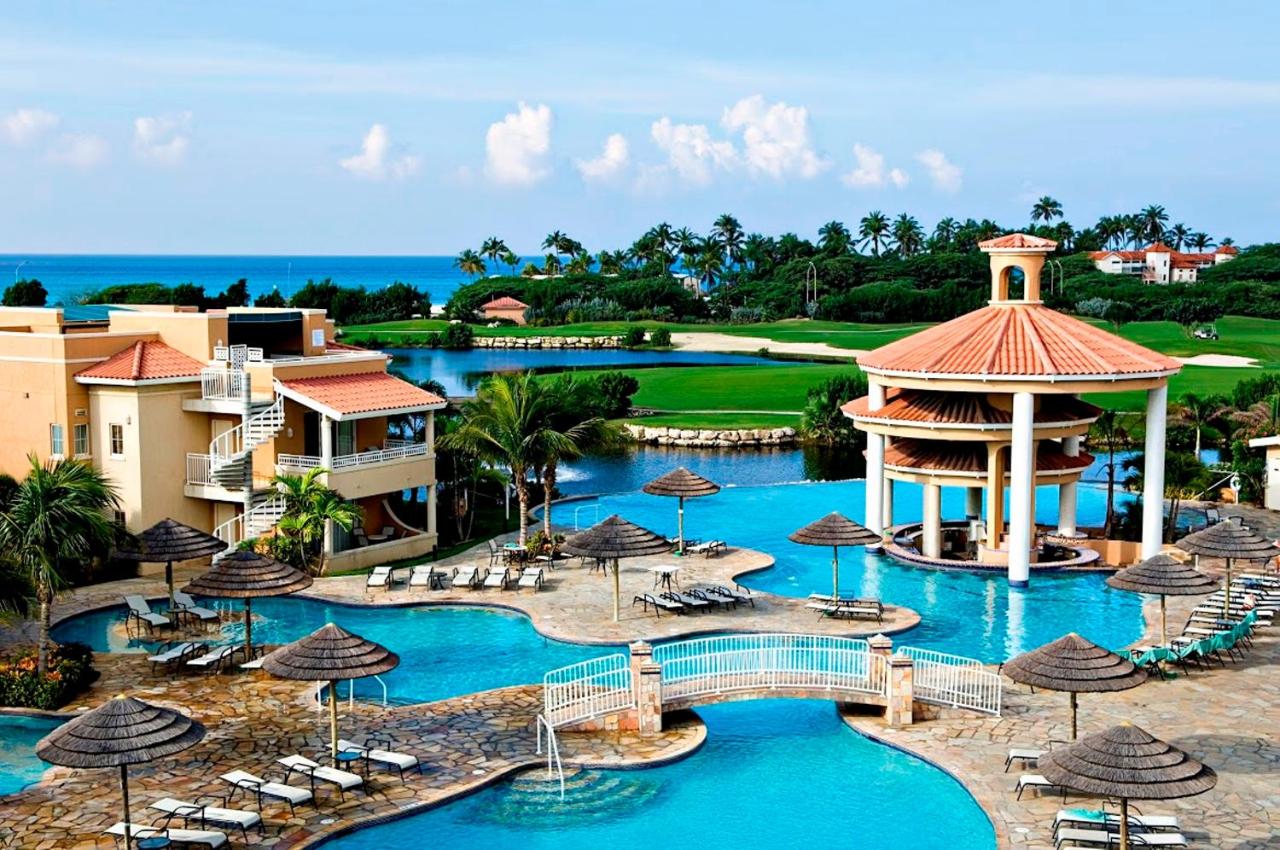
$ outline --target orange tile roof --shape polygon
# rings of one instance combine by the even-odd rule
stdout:
[[[1040,304],[1014,303],[987,306],[858,356],[857,363],[866,370],[940,376],[975,376],[983,378],[1110,378],[1153,373],[1173,374],[1181,368],[1178,361]]]
[[[1058,246],[1056,241],[1023,233],[1014,233],[991,239],[980,241],[977,246],[983,250],[1014,249],[1052,250]]]
[[[504,296],[493,300],[483,305],[481,309],[526,309],[529,305],[509,296]]]
[[[197,378],[206,365],[161,342],[155,341],[139,341],[104,361],[78,372],[76,378],[90,380],[143,381],[182,378]]]
[[[1145,248],[1145,252],[1152,253],[1176,253],[1171,247],[1161,242],[1155,242]]]
[[[985,443],[960,443],[937,440],[918,440],[897,438],[885,450],[885,465],[892,467],[940,472],[969,473],[985,473],[987,469],[987,451]],[[1083,470],[1093,462],[1093,456],[1083,451],[1076,456],[1067,456],[1053,441],[1040,441],[1037,454],[1036,469],[1039,473]]]
[[[1235,255],[1239,253],[1239,249],[1232,245],[1227,245],[1225,246],[1219,246],[1214,252],[1218,254],[1226,254]]]
[[[445,404],[445,399],[384,372],[364,373],[283,380],[279,382],[288,394],[302,397],[319,406],[344,416],[357,414],[425,407]]]
[[[1012,422],[1012,413],[992,405],[984,394],[890,389],[885,405],[873,413],[869,409],[869,398],[864,396],[846,403],[841,409],[849,418],[883,420],[900,423],[940,426],[1009,426]],[[1034,416],[1034,422],[1039,424],[1093,421],[1101,414],[1100,408],[1069,395],[1044,395]]]

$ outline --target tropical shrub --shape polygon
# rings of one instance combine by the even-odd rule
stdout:
[[[56,647],[50,654],[47,673],[38,673],[38,655],[36,647],[23,647],[0,659],[0,706],[34,708],[44,710],[53,710],[61,707],[90,684],[98,675],[92,666],[93,653],[90,647],[81,643],[68,643]]]
[[[5,307],[42,307],[46,304],[48,292],[39,280],[32,279],[17,281],[4,290],[2,302]]]
[[[623,347],[628,348],[638,348],[644,344],[646,335],[644,328],[640,326],[633,325],[628,327],[623,336],[622,343]]]
[[[657,348],[669,348],[672,344],[670,330],[664,327],[659,327],[652,331],[649,338],[651,346]]]
[[[846,374],[836,375],[812,387],[808,390],[802,418],[801,431],[808,438],[827,443],[843,443],[855,441],[860,433],[853,426],[852,420],[845,416],[840,408],[845,403],[868,394],[868,384],[866,376],[860,370]]]

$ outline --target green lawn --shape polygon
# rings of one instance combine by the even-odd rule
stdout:
[[[1280,321],[1275,320],[1228,316],[1215,323],[1221,338],[1217,340],[1202,340],[1188,337],[1179,326],[1171,322],[1140,322],[1123,325],[1120,329],[1120,336],[1172,356],[1190,357],[1202,354],[1228,354],[1255,358],[1261,365],[1280,368]]]

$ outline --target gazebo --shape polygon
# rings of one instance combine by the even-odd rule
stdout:
[[[719,492],[721,486],[683,467],[679,467],[645,484],[642,489],[646,494],[668,497],[676,497],[678,501],[678,521],[677,554],[683,554],[685,549],[684,522],[684,502],[686,498],[694,498],[713,495]]]
[[[1016,233],[979,243],[991,260],[991,298],[987,306],[859,356],[856,360],[869,379],[868,395],[845,404],[843,411],[867,435],[865,525],[881,536],[892,523],[894,481],[910,481],[924,487],[920,553],[926,561],[942,558],[944,539],[941,487],[964,487],[968,537],[980,565],[1005,567],[1010,584],[1025,586],[1040,550],[1035,519],[1035,487],[1057,486],[1059,501],[1057,536],[1068,541],[1079,536],[1076,519],[1076,485],[1091,460],[1080,444],[1101,410],[1079,399],[1082,393],[1147,391],[1146,458],[1142,557],[1157,555],[1162,540],[1167,381],[1182,368],[1178,361],[1046,307],[1040,299],[1042,265],[1057,245],[1052,240]],[[1009,517],[1004,516],[1005,487],[1009,488]]]
[[[216,561],[208,572],[196,578],[184,588],[186,592],[213,598],[237,598],[244,599],[245,661],[252,659],[252,599],[287,595],[311,586],[313,581],[310,576],[291,566],[250,550],[240,550]]]
[[[568,539],[562,548],[569,554],[611,562],[613,583],[613,620],[616,624],[620,619],[620,592],[619,559],[661,554],[671,552],[671,543],[664,537],[634,524],[615,514],[586,530]]]
[[[790,534],[787,539],[798,544],[831,547],[833,551],[832,568],[833,598],[839,598],[839,546],[865,546],[880,542],[880,537],[863,526],[845,517],[837,512],[832,513]]]
[[[169,608],[173,609],[174,601],[173,563],[220,554],[227,549],[227,544],[219,538],[167,517],[137,535],[138,549],[128,548],[119,550],[115,554],[118,558],[148,563],[165,563],[165,578],[169,594]]]
[[[1187,535],[1177,542],[1177,547],[1194,555],[1224,559],[1226,575],[1224,601],[1224,612],[1229,611],[1231,590],[1233,561],[1241,560],[1264,563],[1280,554],[1280,548],[1272,541],[1257,534],[1230,520],[1224,520],[1203,530]]]
[[[1217,580],[1179,561],[1167,554],[1161,553],[1114,574],[1105,580],[1108,585],[1119,590],[1159,596],[1161,611],[1161,644],[1167,640],[1166,596],[1206,595],[1214,591],[1218,585]]]

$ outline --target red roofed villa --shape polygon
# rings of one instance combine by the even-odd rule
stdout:
[[[1089,256],[1098,270],[1112,274],[1128,274],[1140,276],[1144,282],[1165,284],[1173,282],[1197,282],[1199,270],[1232,260],[1238,255],[1238,249],[1230,245],[1219,246],[1212,252],[1179,252],[1162,243],[1157,242],[1140,250],[1108,250],[1091,252]]]
[[[1078,397],[1085,392],[1147,392],[1146,456],[1153,461],[1145,478],[1142,559],[1160,552],[1163,526],[1163,477],[1168,379],[1180,370],[1180,362],[1044,306],[1040,300],[1040,274],[1046,255],[1057,247],[1053,241],[1023,234],[1013,234],[979,243],[990,258],[992,287],[989,305],[859,356],[858,363],[869,378],[869,394],[846,404],[843,411],[867,437],[866,526],[888,538],[886,553],[902,562],[1006,569],[1011,585],[1027,585],[1032,566],[1057,568],[1096,561],[1106,542],[1088,541],[1076,526],[1076,484],[1092,459],[1080,446],[1101,411]],[[894,481],[909,481],[923,486],[922,522],[893,528]],[[1057,528],[1042,534],[1035,520],[1036,488],[1048,486],[1057,489]],[[941,487],[965,488],[965,520],[943,521]],[[1011,295],[1014,269],[1021,271],[1023,291],[1019,298]],[[1006,487],[1009,495],[1008,518],[1004,510]]]
[[[480,309],[482,317],[487,320],[509,320],[520,326],[526,324],[525,312],[530,306],[514,298],[507,296],[503,296],[485,303]]]

